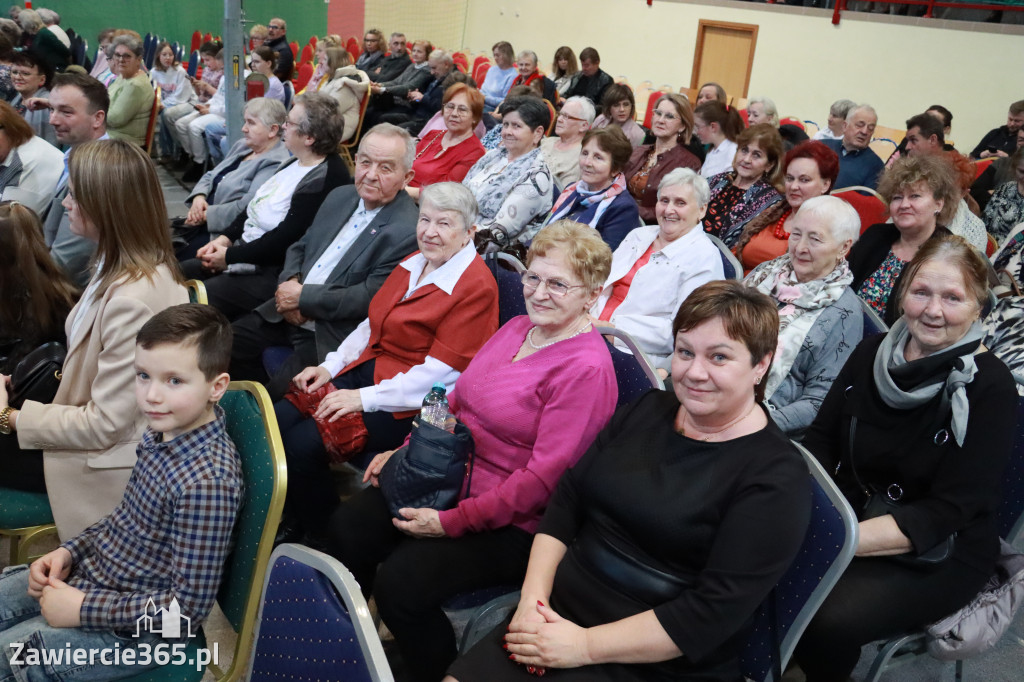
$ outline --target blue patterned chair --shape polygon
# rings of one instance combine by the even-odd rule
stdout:
[[[392,682],[393,678],[365,601],[353,576],[338,560],[301,545],[283,544],[274,549],[263,587],[263,598],[256,625],[255,642],[250,660],[250,682],[275,682],[292,679],[317,680],[321,682]]]
[[[765,601],[755,613],[753,625],[741,655],[741,669],[746,678],[755,682],[779,682],[780,671],[784,670],[802,633],[854,556],[858,535],[858,521],[852,509],[817,460],[801,446],[794,443],[804,457],[812,478],[813,509],[810,524],[797,557]]]

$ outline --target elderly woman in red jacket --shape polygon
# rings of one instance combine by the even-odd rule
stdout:
[[[290,482],[281,539],[300,539],[305,530],[317,536],[339,501],[329,469],[331,461],[343,461],[364,450],[381,451],[398,447],[410,431],[412,419],[435,381],[451,389],[472,358],[498,327],[497,286],[493,276],[476,252],[472,237],[477,207],[470,191],[457,183],[438,183],[422,190],[417,235],[419,250],[397,266],[370,303],[369,316],[317,367],[308,367],[294,377],[292,390],[275,407],[287,458]]]

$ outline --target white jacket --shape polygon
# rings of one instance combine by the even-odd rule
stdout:
[[[725,279],[720,252],[703,231],[703,226],[699,223],[689,232],[653,254],[648,263],[637,271],[625,298],[612,315],[609,322],[631,335],[642,350],[648,355],[655,367],[669,369],[674,342],[671,331],[672,322],[679,307],[692,290],[709,281]],[[596,317],[600,315],[611,295],[614,283],[628,273],[657,237],[660,229],[657,224],[637,228],[628,233],[614,253],[610,274],[591,313]]]

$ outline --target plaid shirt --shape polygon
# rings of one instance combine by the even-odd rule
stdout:
[[[243,499],[243,477],[237,452],[225,430],[223,410],[218,405],[215,420],[166,443],[160,441],[162,435],[148,428],[138,447],[138,458],[121,503],[113,512],[62,546],[71,552],[73,569],[68,584],[86,593],[80,614],[83,630],[135,631],[137,619],[146,614],[146,603],[152,598],[157,610],[168,607],[174,597],[195,628],[206,618],[215,600],[236,517]]]

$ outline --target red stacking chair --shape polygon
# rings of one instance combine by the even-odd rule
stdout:
[[[309,82],[313,74],[314,70],[313,64],[307,61],[300,64],[297,71],[297,75],[293,82],[294,86],[296,92],[301,92]]]
[[[197,29],[192,35],[191,42],[190,53],[197,51],[201,47],[202,43],[202,36]]]
[[[314,53],[314,48],[311,44],[307,44],[306,46],[302,48],[301,55],[299,62],[300,64],[304,63],[308,63],[312,61]]]
[[[461,52],[457,52],[453,54],[453,61],[456,66],[464,73],[468,73],[469,69],[468,60],[465,54]]]
[[[861,218],[862,232],[872,225],[885,222],[888,216],[888,208],[885,202],[877,192],[867,187],[861,186],[852,186],[833,191],[832,195],[840,198],[852,205]]]
[[[345,44],[345,48],[351,55],[354,63],[358,59],[361,54],[361,48],[359,42],[353,37],[349,37]]]
[[[490,62],[485,61],[474,67],[473,78],[479,88],[482,85],[488,71],[491,66]]]
[[[658,100],[662,97],[664,93],[655,89],[654,91],[650,92],[647,103],[647,107],[643,122],[643,126],[649,129],[651,128],[653,113]]]

